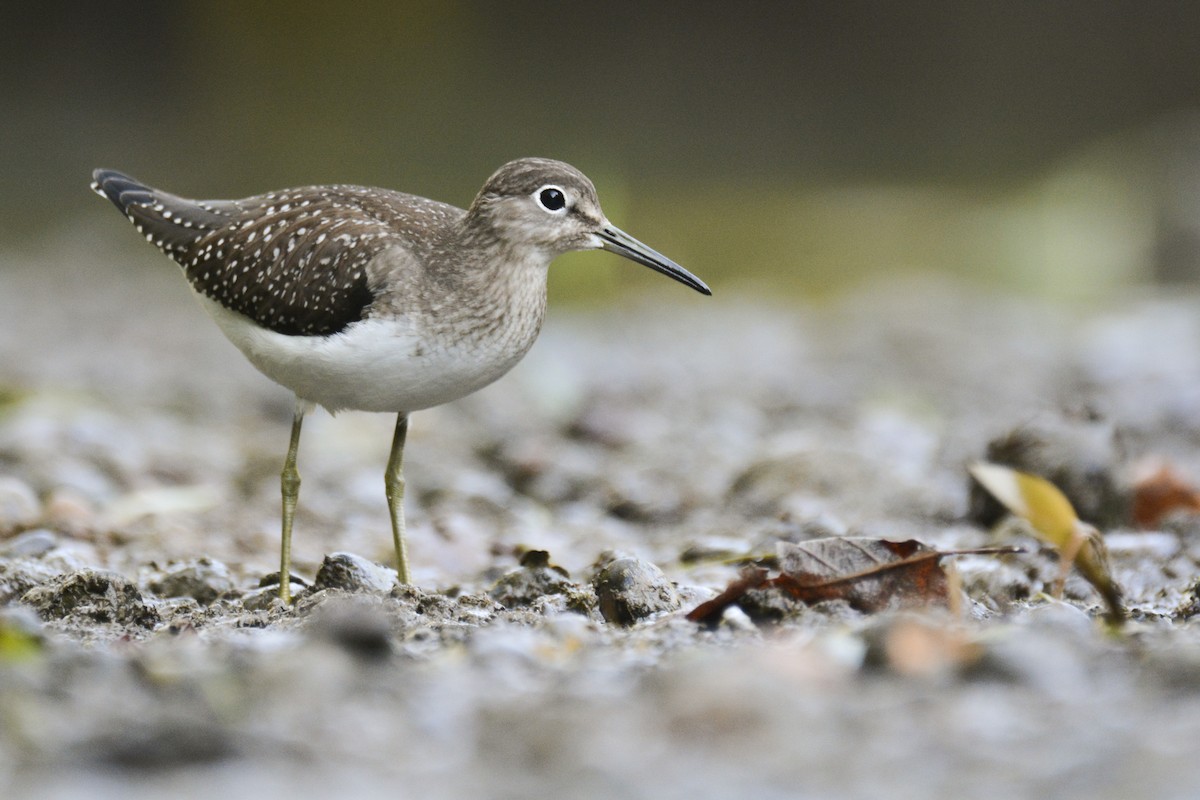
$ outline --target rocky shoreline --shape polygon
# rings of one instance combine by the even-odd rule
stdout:
[[[659,294],[625,308],[553,314],[526,364],[476,397],[414,416],[406,467],[414,587],[395,586],[382,484],[391,420],[371,415],[313,416],[299,460],[304,479],[296,530],[297,600],[286,608],[275,599],[279,467],[286,442],[290,398],[243,364],[165,271],[68,273],[47,263],[22,263],[0,272],[0,676],[0,786],[5,797],[138,797],[330,791],[356,796],[781,797],[975,796],[1184,797],[1200,778],[1190,747],[1200,729],[1200,645],[1193,622],[1200,537],[1194,515],[1172,515],[1156,530],[1136,531],[1124,519],[1133,472],[1149,458],[1200,477],[1200,315],[1193,297],[1130,296],[1106,309],[1069,309],[928,279],[898,280],[819,305],[780,306],[745,298],[697,307],[656,308]],[[923,612],[770,601],[762,614],[734,607],[712,626],[684,616],[735,579],[740,565],[785,543],[848,535],[921,542],[944,549],[1019,542],[1026,554],[953,558],[957,603]],[[1060,602],[1045,595],[1056,574],[1055,554],[1015,527],[982,525],[964,466],[1018,433],[1035,464],[1058,465],[1096,497],[1078,509],[1102,526],[1132,620],[1120,636],[1105,630],[1094,590],[1073,575]]]

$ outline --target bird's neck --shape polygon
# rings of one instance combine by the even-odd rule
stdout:
[[[487,232],[465,230],[459,240],[442,251],[438,267],[454,286],[442,298],[452,297],[449,303],[443,302],[438,314],[443,320],[452,317],[462,321],[458,328],[471,338],[523,354],[531,345],[540,330],[546,308],[547,272],[552,255],[536,247],[513,245]]]

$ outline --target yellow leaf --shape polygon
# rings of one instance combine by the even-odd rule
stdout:
[[[32,658],[40,654],[42,650],[42,643],[37,636],[17,626],[0,621],[0,663],[22,661]]]
[[[1042,478],[991,463],[979,462],[968,466],[972,476],[1014,514],[1027,520],[1036,534],[1059,551],[1063,569],[1055,594],[1061,595],[1063,580],[1071,564],[1099,591],[1108,607],[1108,619],[1115,625],[1120,625],[1125,617],[1120,588],[1112,578],[1103,538],[1097,529],[1079,520],[1071,503],[1056,486]]]
[[[1010,512],[1027,520],[1038,535],[1061,551],[1070,544],[1079,523],[1078,516],[1069,501],[1055,485],[1042,478],[991,463],[978,462],[969,466],[969,471],[976,480],[1002,503]]]

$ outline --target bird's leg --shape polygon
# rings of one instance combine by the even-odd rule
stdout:
[[[408,425],[408,416],[400,412],[397,419],[391,451],[385,474],[385,488],[391,519],[397,562],[398,579],[400,584],[405,585],[410,583],[405,536],[405,526],[403,508],[403,501],[405,486],[402,472],[403,454]]]
[[[281,477],[282,503],[282,528],[281,561],[279,577],[279,597],[285,603],[290,603],[290,553],[293,522],[301,481],[296,465],[298,447],[303,419],[308,406],[301,402],[297,402],[294,414],[289,447]]]

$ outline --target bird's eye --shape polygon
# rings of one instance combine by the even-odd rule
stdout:
[[[566,196],[562,189],[555,186],[545,186],[538,190],[535,194],[538,203],[547,211],[554,214],[564,213],[566,206]]]

